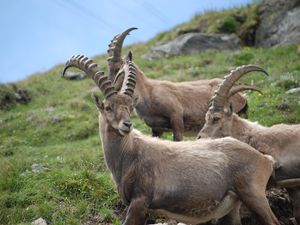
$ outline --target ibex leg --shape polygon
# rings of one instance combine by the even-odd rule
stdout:
[[[144,197],[140,197],[132,200],[127,211],[126,217],[124,222],[123,225],[144,225],[146,222],[148,209],[146,205],[146,201]]]
[[[241,225],[241,221],[239,212],[240,206],[242,204],[238,204],[230,213],[219,220],[218,225]]]
[[[297,188],[288,188],[287,190],[288,192],[293,205],[293,214],[296,221],[298,225],[300,225],[300,187],[295,187]]]
[[[152,129],[152,136],[155,137],[161,137],[161,136],[163,132]]]
[[[171,126],[173,131],[173,140],[176,141],[181,141],[183,140],[184,124],[182,116],[175,114],[171,116],[170,121]]]

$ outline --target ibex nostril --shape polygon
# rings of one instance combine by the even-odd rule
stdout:
[[[209,137],[205,134],[203,133],[199,133],[201,134],[198,134],[197,139],[201,139]]]
[[[131,128],[132,124],[130,121],[124,121],[123,123],[126,127]]]

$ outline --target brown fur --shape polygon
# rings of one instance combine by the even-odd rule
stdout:
[[[204,137],[217,138],[231,136],[250,145],[262,153],[270,155],[274,157],[278,164],[278,169],[275,170],[275,181],[281,181],[281,180],[298,178],[297,182],[299,185],[300,173],[300,125],[292,125],[280,124],[269,127],[264,127],[260,125],[241,118],[237,115],[233,113],[227,108],[220,112],[216,112],[209,110],[206,115],[206,123],[198,135],[198,137]],[[300,211],[298,210],[300,207],[300,200],[294,199],[294,216],[300,225]],[[296,196],[300,196],[300,187],[293,188],[288,188],[288,192],[291,193],[290,197]]]
[[[208,109],[208,103],[214,92],[222,80],[221,79],[203,80],[175,83],[175,82],[155,80],[146,78],[141,70],[137,68],[136,86],[134,94],[135,100],[135,109],[140,118],[144,120],[147,125],[151,127],[153,136],[159,136],[166,131],[173,131],[174,140],[179,141],[183,140],[183,135],[196,135],[205,123],[205,114]],[[246,99],[239,93],[233,96],[233,105],[237,112],[241,112],[246,105]],[[123,68],[121,68],[115,82],[119,86],[121,85],[121,81],[124,73]],[[126,76],[122,79],[126,81]]]
[[[77,67],[90,75],[105,96],[105,102],[100,102],[98,97],[94,96],[94,101],[100,112],[99,121],[100,134],[106,163],[112,174],[121,198],[129,207],[124,225],[140,225],[145,224],[148,211],[152,210],[166,213],[170,216],[186,222],[194,224],[220,218],[236,210],[240,199],[257,217],[264,224],[280,225],[267,203],[265,192],[267,182],[273,170],[273,160],[264,156],[248,145],[232,138],[226,138],[215,140],[203,140],[177,143],[144,136],[132,130],[130,115],[133,109],[133,102],[132,95],[135,85],[134,78],[129,81],[118,94],[109,80],[93,61],[81,55],[71,57],[67,63],[64,72],[70,67]],[[125,73],[133,78],[137,75],[130,56],[126,62],[128,67]],[[243,154],[236,154],[237,150]]]
[[[135,131],[131,131],[132,127],[124,129],[123,121],[128,121],[132,107],[130,97],[123,94],[117,94],[102,103],[95,96],[95,102],[100,112],[99,121],[101,139],[107,166],[112,173],[119,194],[124,203],[129,206],[124,224],[145,224],[147,213],[153,211],[162,212],[169,216],[190,223],[197,223],[220,218],[235,208],[239,201],[229,201],[220,215],[215,213],[220,205],[224,206],[224,200],[232,190],[255,214],[262,224],[279,224],[269,207],[264,192],[268,180],[273,170],[273,162],[268,158],[260,154],[248,145],[231,138],[226,138],[215,140],[203,140],[182,142],[178,143],[145,136]],[[236,154],[237,150],[244,154]]]
[[[153,136],[159,136],[166,131],[172,131],[174,140],[181,141],[184,135],[196,135],[205,123],[205,114],[208,108],[208,102],[221,80],[220,79],[204,80],[176,83],[168,81],[162,81],[147,79],[139,68],[137,68],[135,89],[134,94],[136,100],[135,105],[136,111],[140,118],[144,120],[147,125],[151,127]],[[114,82],[114,86],[119,90],[127,86],[128,77],[126,77],[126,60],[121,60],[121,55],[123,42],[129,33],[137,28],[132,27],[117,35],[112,39],[108,47],[108,53],[109,79]],[[246,99],[240,94],[233,95],[233,103],[237,112],[244,112],[247,107]]]

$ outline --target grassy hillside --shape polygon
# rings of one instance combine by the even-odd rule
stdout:
[[[0,111],[0,224],[29,224],[34,220],[42,216],[50,224],[84,224],[91,221],[116,224],[120,223],[115,213],[119,211],[121,206],[109,174],[104,164],[103,155],[98,135],[97,110],[90,99],[90,92],[95,86],[92,80],[88,79],[80,81],[66,81],[59,76],[64,66],[60,65],[44,73],[36,74],[25,80],[18,83],[19,86],[29,90],[32,98],[29,104],[16,106],[10,110]],[[131,46],[124,50],[124,55],[130,47],[133,52],[135,61],[148,77],[175,81],[179,81],[214,78],[226,75],[228,68],[250,63],[258,65],[266,69],[270,73],[269,77],[254,73],[246,77],[243,81],[256,83],[263,91],[263,95],[256,93],[247,93],[249,101],[249,119],[256,121],[268,126],[278,123],[300,123],[300,102],[299,94],[285,94],[288,89],[300,86],[300,56],[295,45],[270,49],[257,49],[247,48],[234,52],[207,52],[200,54],[181,56],[166,59],[149,61],[143,60],[140,56],[146,52],[154,39],[149,43]],[[145,133],[149,133],[149,129],[134,115],[134,127]],[[32,172],[31,167],[34,163],[44,166],[44,171],[37,173]],[[95,57],[101,68],[106,68],[106,56]],[[171,138],[169,133],[165,138]]]

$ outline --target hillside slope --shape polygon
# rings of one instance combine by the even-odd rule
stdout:
[[[10,110],[0,111],[0,224],[29,224],[34,220],[40,217],[44,218],[49,224],[75,224],[120,223],[116,215],[122,211],[122,206],[114,189],[110,176],[105,167],[100,142],[98,135],[97,111],[90,98],[90,92],[95,86],[92,80],[70,81],[64,80],[60,76],[64,65],[59,65],[46,72],[33,75],[27,79],[18,83],[20,87],[27,89],[31,93],[32,101],[25,105],[18,105]],[[150,45],[154,42],[155,38],[148,43],[129,46],[124,49],[124,55],[129,49],[133,52],[135,61],[148,77],[176,81],[181,81],[222,77],[226,74],[229,68],[245,64],[255,64],[261,66],[271,75],[267,78],[260,74],[253,74],[246,77],[243,81],[256,83],[262,90],[264,94],[252,93],[247,93],[249,101],[249,120],[258,121],[267,126],[278,123],[300,123],[300,103],[299,93],[291,94],[285,93],[289,89],[300,86],[300,56],[295,45],[284,47],[268,49],[243,48],[239,51],[231,52],[214,52],[210,51],[200,54],[181,56],[164,59],[148,61],[140,57],[147,52]],[[149,129],[134,115],[134,127],[149,135]],[[106,55],[94,57],[102,69],[106,69]],[[32,172],[32,167],[41,167],[42,171],[38,172]],[[169,133],[163,138],[171,138]]]

